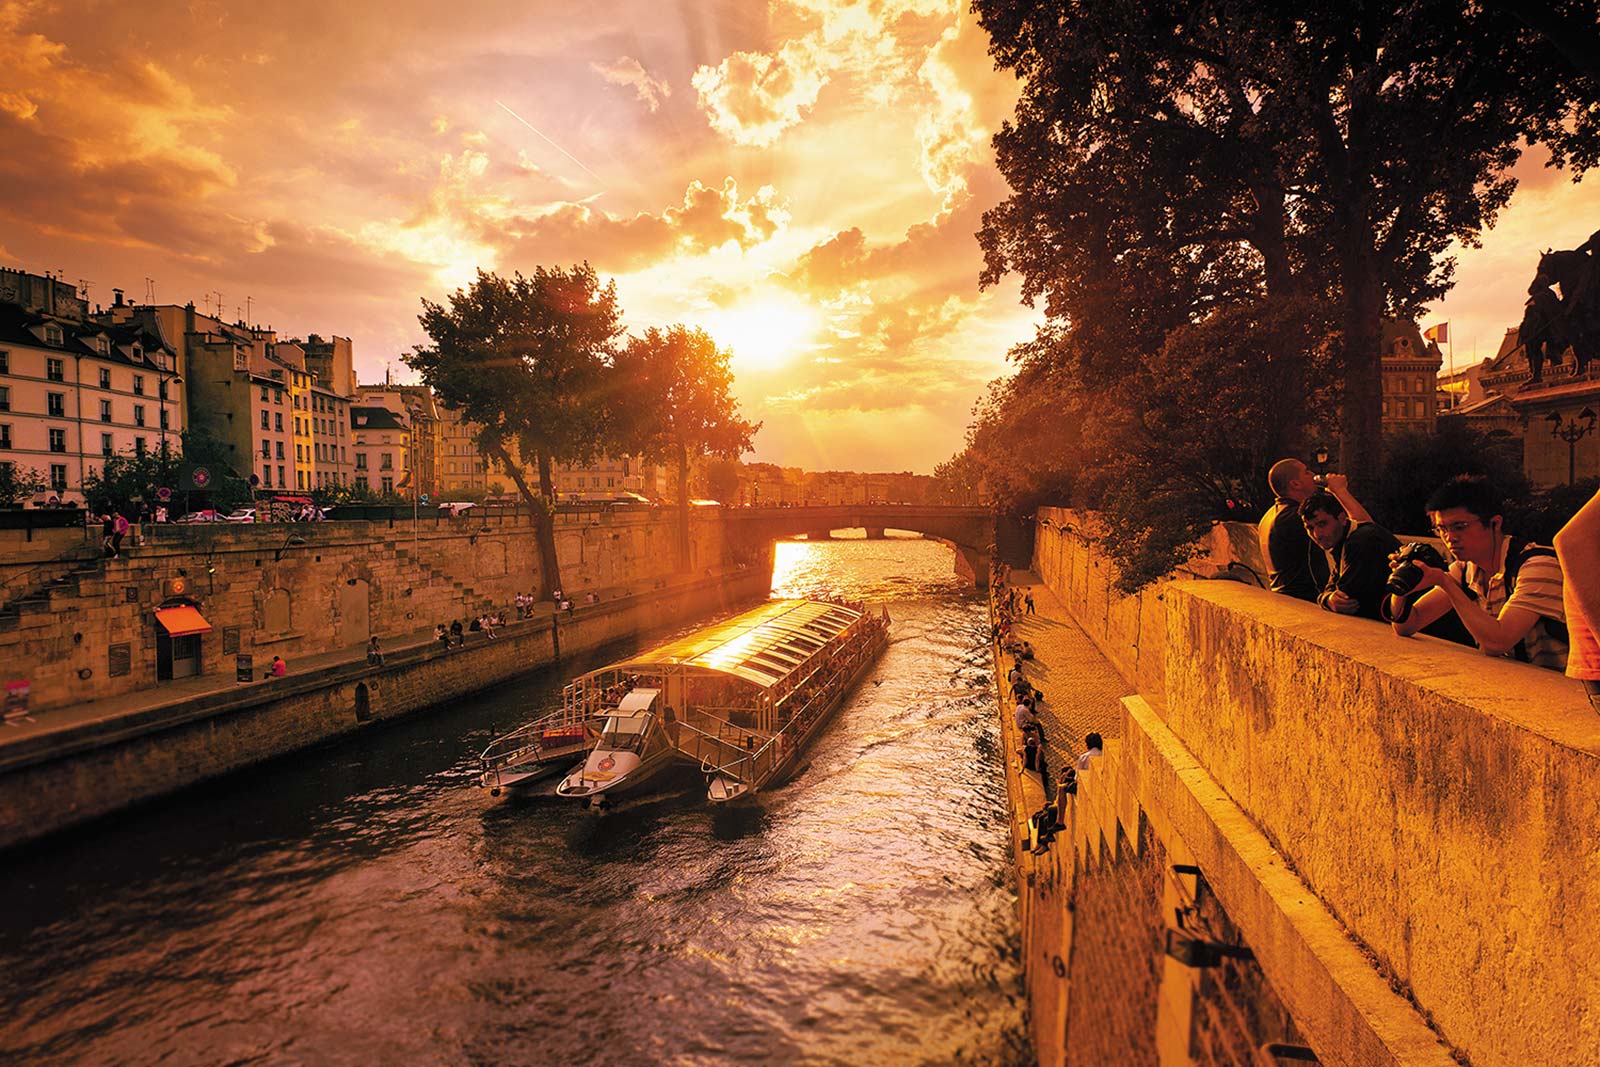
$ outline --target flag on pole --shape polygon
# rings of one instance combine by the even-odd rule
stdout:
[[[1445,322],[1436,325],[1425,332],[1424,336],[1427,340],[1438,343],[1448,343],[1449,337],[1449,323]]]

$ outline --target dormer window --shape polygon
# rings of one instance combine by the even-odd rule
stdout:
[[[48,344],[58,346],[64,344],[64,334],[62,329],[59,325],[53,324],[45,324],[43,331],[44,340]]]
[[[110,351],[110,343],[107,337],[101,336],[96,336],[93,340],[93,346],[96,352],[101,355],[108,355]]]
[[[144,353],[142,347],[139,343],[135,342],[131,347],[131,355],[133,360],[141,362],[144,360]]]

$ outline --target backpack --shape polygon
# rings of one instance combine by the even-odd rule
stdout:
[[[1542,557],[1555,558],[1557,554],[1552,547],[1539,545],[1510,536],[1506,563],[1503,575],[1507,600],[1513,595],[1517,576],[1523,564],[1529,559]],[[1539,618],[1549,636],[1565,644],[1570,644],[1569,629],[1564,621],[1541,615]],[[1525,640],[1518,642],[1513,651],[1514,658],[1521,662],[1529,662],[1530,658]],[[1472,600],[1479,599],[1469,587],[1465,589]]]

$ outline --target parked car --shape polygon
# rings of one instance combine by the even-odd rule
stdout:
[[[254,507],[237,509],[223,517],[221,521],[232,523],[253,523],[257,521],[256,511]]]
[[[204,509],[199,511],[189,512],[175,521],[180,524],[205,523],[223,521],[216,510]]]

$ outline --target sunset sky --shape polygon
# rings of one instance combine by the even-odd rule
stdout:
[[[995,73],[965,0],[743,0],[592,3],[297,0],[131,4],[0,0],[0,264],[90,281],[91,301],[109,304],[113,285],[141,301],[152,278],[156,300],[222,309],[287,334],[351,335],[363,381],[378,378],[419,340],[419,296],[441,299],[480,267],[501,272],[587,260],[617,283],[629,325],[698,324],[735,351],[736,390],[747,416],[765,421],[753,459],[817,468],[927,471],[958,448],[973,400],[1036,320],[1009,284],[979,293],[978,218],[1005,193],[987,142],[1016,99],[1012,79]],[[1574,245],[1600,225],[1600,177],[1576,186],[1529,155],[1522,189],[1482,249],[1463,251],[1456,292],[1422,324],[1451,319],[1457,363],[1492,353],[1506,327],[1515,324],[1538,249]]]

